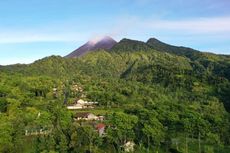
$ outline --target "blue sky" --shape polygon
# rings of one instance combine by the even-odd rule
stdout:
[[[186,46],[205,51],[224,54],[230,54],[230,0],[191,0],[187,1],[183,0],[19,0],[2,0],[0,3],[0,65],[19,63],[30,63],[37,59],[52,55],[59,55],[63,56],[69,53],[90,39],[108,34],[118,41],[123,38],[128,38],[146,41],[149,37],[154,37],[162,41],[175,45]]]

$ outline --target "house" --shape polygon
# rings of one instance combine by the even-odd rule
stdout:
[[[96,125],[96,128],[99,134],[99,136],[103,136],[103,135],[105,132],[105,126],[106,128],[105,124],[101,123],[100,123]]]
[[[78,104],[73,104],[75,105],[71,105],[67,106],[67,109],[72,110],[74,110],[86,108],[84,105]]]
[[[98,102],[91,102],[85,101],[81,99],[80,99],[76,101],[75,104],[67,106],[67,109],[72,110],[82,109],[89,108],[94,108],[94,106],[92,106],[98,104]]]
[[[80,113],[76,113],[74,117],[76,121],[77,120],[98,120],[98,116],[95,115],[89,112],[82,112]]]
[[[77,102],[77,104],[79,104],[84,105],[85,103],[85,101],[81,99],[80,98]]]
[[[91,102],[85,101],[81,99],[80,99],[75,102],[78,104],[85,105],[90,106],[91,105],[95,105],[99,103],[97,102]]]
[[[98,120],[102,121],[105,120],[105,117],[100,115],[99,117],[98,115]]]

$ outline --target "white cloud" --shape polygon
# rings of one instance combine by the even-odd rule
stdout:
[[[175,32],[191,34],[219,34],[226,33],[230,34],[230,17],[219,17],[199,18],[180,20],[169,20],[156,18],[150,19],[143,19],[136,17],[130,17],[128,16],[123,18],[119,21],[118,26],[120,30],[118,31],[126,31],[137,30],[144,31],[148,30],[149,32],[154,31]]]
[[[182,31],[180,30],[186,31],[189,33],[209,33],[230,32],[230,17],[218,17],[214,18],[201,18],[185,20],[170,20],[172,21],[166,20],[152,20],[144,21],[142,25],[143,27],[156,29],[167,30],[173,30]]]
[[[186,35],[197,36],[202,35],[213,35],[224,38],[222,39],[230,38],[230,17],[200,18],[181,20],[170,20],[155,18],[143,19],[138,17],[132,16],[124,16],[120,18],[114,19],[113,23],[108,24],[108,23],[104,26],[105,23],[100,23],[103,25],[97,25],[97,27],[91,26],[87,31],[87,28],[83,29],[72,26],[75,25],[73,22],[57,26],[53,25],[48,25],[44,27],[37,27],[33,29],[13,29],[1,28],[0,33],[0,43],[15,43],[38,42],[48,42],[57,41],[67,42],[86,41],[90,38],[97,36],[109,35],[116,38],[121,38],[125,36],[157,33],[159,34],[170,35],[170,33],[176,33],[181,36]]]

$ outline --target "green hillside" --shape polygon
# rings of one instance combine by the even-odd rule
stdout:
[[[41,59],[29,65],[15,65],[0,67],[0,151],[5,153],[14,152],[50,152],[67,152],[80,153],[91,152],[95,153],[114,152],[124,152],[124,144],[129,141],[135,143],[134,152],[141,153],[169,152],[174,153],[230,153],[230,56],[205,53],[188,48],[172,46],[161,42],[155,39],[151,39],[146,43],[127,39],[123,39],[109,51],[99,50],[88,54],[80,58],[65,58],[58,56],[52,56]],[[94,109],[84,110],[105,116],[106,135],[101,138],[90,123],[84,126],[73,119],[74,112],[66,109],[66,105],[72,104],[77,99],[81,99],[83,94],[83,100],[94,101],[100,103]],[[43,135],[26,135],[25,131],[35,131],[41,129],[50,133]],[[81,87],[84,91],[80,92],[74,89],[76,85]]]

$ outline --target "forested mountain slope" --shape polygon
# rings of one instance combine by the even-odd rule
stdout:
[[[161,43],[154,39],[150,39],[147,43],[127,39],[123,39],[108,51],[102,50],[97,50],[79,58],[65,58],[58,56],[52,56],[41,59],[29,65],[16,65],[0,67],[0,120],[6,124],[0,124],[0,152],[14,152],[16,148],[18,152],[25,152],[25,150],[32,150],[32,152],[52,151],[61,152],[86,152],[89,148],[89,142],[95,152],[122,152],[123,142],[132,141],[136,144],[136,152],[158,151],[165,152],[175,151],[196,153],[202,150],[206,152],[225,152],[225,146],[229,146],[230,140],[230,126],[229,122],[230,102],[229,57],[196,51],[192,49],[176,47]],[[84,137],[93,133],[91,127],[83,127],[73,122],[70,112],[66,110],[66,105],[73,103],[75,99],[79,99],[79,93],[74,92],[72,87],[77,84],[83,88],[86,100],[99,102],[100,113],[106,116],[106,124],[116,126],[108,129],[106,137],[100,137],[93,135],[89,140]],[[25,129],[44,127],[52,130],[51,135],[31,137],[33,143],[32,148],[22,144],[28,140],[24,135]],[[53,96],[53,88],[59,92]],[[42,116],[38,117],[39,111]]]

